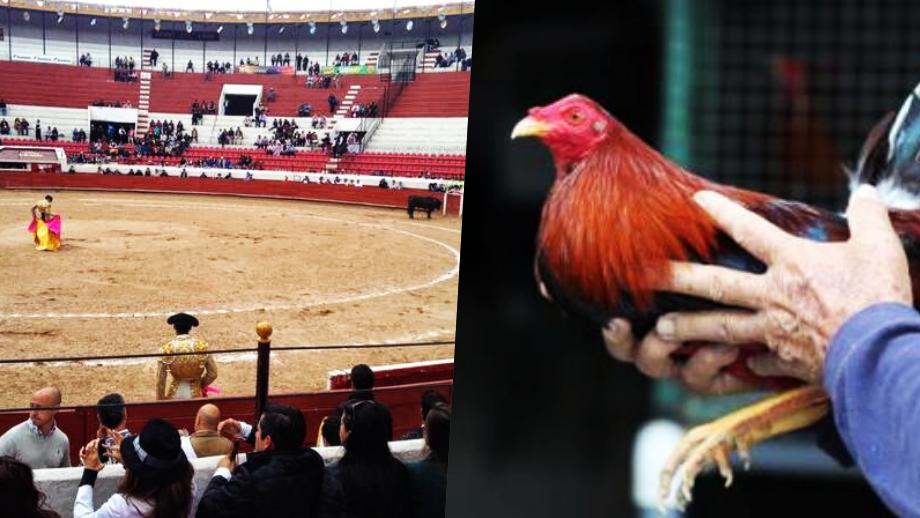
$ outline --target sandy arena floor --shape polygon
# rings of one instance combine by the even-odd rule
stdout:
[[[63,248],[56,253],[34,251],[28,232],[29,209],[45,193],[0,191],[0,359],[153,353],[175,334],[164,321],[169,314],[182,310],[197,314],[202,324],[193,331],[216,349],[247,348],[256,346],[255,323],[266,319],[274,325],[273,346],[454,340],[460,235],[460,220],[454,217],[409,221],[404,211],[315,203],[206,196],[56,192],[53,210],[63,215]],[[93,403],[105,392],[120,391],[130,400],[153,400],[155,359],[109,361],[0,365],[5,390],[0,393],[0,407],[26,407],[32,390],[53,383],[63,390],[66,404]],[[324,389],[327,371],[363,362],[373,365],[453,357],[453,346],[290,352],[273,354],[271,392],[275,393]],[[255,391],[254,353],[217,357],[221,395],[245,395]]]

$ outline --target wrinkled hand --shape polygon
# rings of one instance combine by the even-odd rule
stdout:
[[[91,441],[80,450],[79,456],[81,461],[85,468],[95,471],[99,471],[104,467],[98,456],[98,438]]]
[[[729,344],[746,343],[765,343],[779,358],[751,363],[756,371],[784,370],[814,384],[822,379],[825,354],[833,335],[854,314],[874,304],[885,302],[912,304],[911,282],[905,253],[888,215],[874,188],[862,186],[851,197],[847,212],[851,237],[847,242],[820,243],[789,235],[762,218],[717,193],[701,191],[693,197],[734,240],[769,267],[764,274],[751,274],[717,266],[675,262],[667,291],[691,295],[752,311],[725,310],[667,315],[658,320],[656,331],[661,338],[672,341],[698,340]]]
[[[753,390],[757,388],[723,371],[724,367],[728,366],[736,360],[739,350],[734,346],[718,344],[701,346],[684,362],[680,362],[671,357],[672,353],[682,345],[681,340],[666,340],[653,330],[639,341],[633,336],[629,322],[623,319],[613,319],[602,331],[605,343],[611,356],[621,361],[634,363],[641,372],[653,378],[677,378],[691,391],[706,394],[725,394]]]

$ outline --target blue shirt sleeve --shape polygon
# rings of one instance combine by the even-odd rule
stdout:
[[[849,319],[832,339],[825,362],[824,384],[833,404],[834,420],[843,440],[871,485],[886,504],[899,515],[920,517],[920,386],[920,314],[910,306],[888,303],[866,308]]]

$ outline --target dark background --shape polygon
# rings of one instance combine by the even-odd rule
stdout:
[[[541,8],[530,2],[477,2],[464,210],[451,465],[447,516],[635,516],[630,497],[632,441],[639,426],[657,413],[652,383],[633,368],[608,358],[597,331],[565,316],[539,296],[532,273],[534,245],[542,203],[554,176],[550,155],[537,140],[509,141],[510,130],[531,106],[546,105],[574,91],[594,98],[642,139],[662,149],[668,12],[674,0],[597,3],[578,0]],[[693,73],[687,104],[689,141],[680,163],[703,175],[725,182],[839,209],[847,194],[839,163],[853,163],[862,137],[885,110],[895,110],[920,76],[920,56],[909,21],[912,8],[907,2],[782,2],[692,1],[692,60],[686,64]],[[813,516],[815,512],[865,516],[888,515],[866,484],[857,478],[758,472],[737,474],[734,487],[725,490],[714,476],[699,481],[691,516]],[[778,65],[791,63],[796,72],[790,79]]]
[[[648,381],[631,367],[611,361],[600,342],[598,330],[582,328],[539,298],[532,271],[534,244],[543,199],[554,178],[549,153],[536,141],[509,141],[511,129],[531,106],[546,104],[569,93],[580,92],[593,97],[644,138],[655,139],[658,117],[660,36],[657,10],[653,1],[616,6],[579,2],[539,10],[530,2],[477,2],[467,162],[456,360],[454,422],[448,500],[449,516],[615,516],[629,509],[630,445],[636,428],[648,416]]]

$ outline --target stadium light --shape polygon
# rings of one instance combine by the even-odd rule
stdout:
[[[23,13],[23,17],[24,21],[28,22],[30,19],[30,14],[28,11],[24,11]]]
[[[217,34],[220,34],[223,30],[224,29],[223,25],[221,25],[216,29]]]
[[[279,34],[282,34],[284,32],[285,28],[283,25],[279,28]]]
[[[408,31],[412,31],[414,24],[413,20],[408,20],[406,24],[406,30]]]
[[[252,35],[254,31],[253,23],[252,22],[248,22],[247,25],[247,33],[248,35]]]
[[[96,18],[92,18],[90,22],[90,26],[95,26],[97,21]]]
[[[446,29],[447,27],[448,22],[447,22],[446,18],[439,22],[441,29]]]
[[[312,22],[312,21],[308,23],[309,27],[309,32],[311,35],[316,33],[316,26],[315,22]]]
[[[343,21],[340,22],[342,35],[343,34],[346,34],[348,30],[347,22],[343,20]]]
[[[154,22],[154,30],[156,31],[160,31],[160,26],[161,22],[160,19],[155,19]],[[93,24],[95,24],[95,18],[92,23]]]
[[[128,29],[129,25],[129,18],[127,17],[123,17],[123,29],[126,30]]]
[[[380,27],[379,23],[374,23],[372,27],[374,32],[377,33],[379,33],[380,29]]]
[[[58,17],[57,22],[58,24],[62,23],[64,16],[64,12],[62,11],[58,11],[57,14]]]

